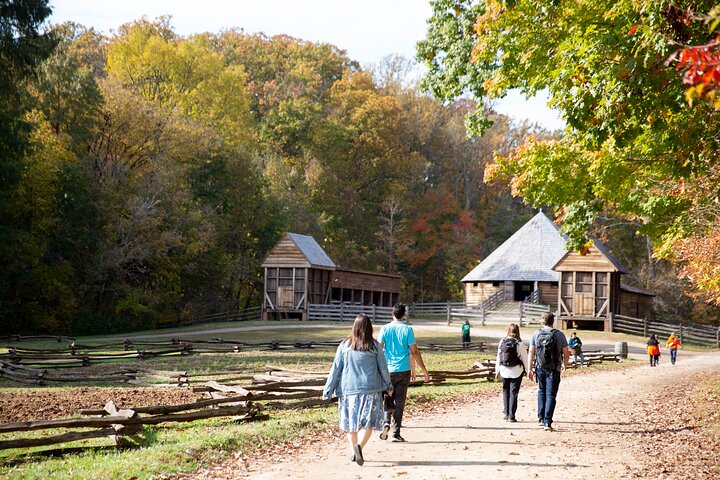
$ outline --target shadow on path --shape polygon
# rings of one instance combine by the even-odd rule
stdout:
[[[559,467],[584,468],[585,466],[572,463],[541,463],[500,461],[445,461],[441,460],[433,461],[428,460],[424,461],[401,460],[397,461],[388,460],[382,461],[372,461],[366,460],[364,464],[377,464],[377,466],[386,466],[390,464],[394,466],[408,467],[415,466],[444,466],[448,467],[453,466],[507,466],[530,467],[543,467],[554,468]]]

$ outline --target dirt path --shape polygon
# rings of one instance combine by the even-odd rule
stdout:
[[[644,476],[638,465],[638,457],[646,454],[638,447],[638,438],[648,434],[647,421],[637,408],[649,398],[667,396],[669,383],[676,392],[695,383],[698,377],[717,372],[720,365],[719,353],[681,357],[675,368],[666,362],[655,368],[643,366],[613,371],[604,371],[568,377],[561,383],[555,419],[556,432],[544,432],[536,423],[536,388],[525,379],[519,400],[518,423],[513,424],[502,421],[500,395],[483,400],[478,404],[461,407],[456,412],[424,417],[417,416],[407,419],[403,434],[408,442],[404,444],[384,442],[374,436],[365,449],[365,465],[360,467],[350,462],[347,444],[330,438],[327,445],[311,451],[289,455],[269,464],[255,464],[245,467],[242,460],[200,474],[203,478],[298,479],[444,479],[501,478],[519,479],[538,478],[569,479],[614,479],[637,478]],[[665,444],[665,438],[658,432],[656,441],[660,448]],[[654,474],[648,478],[679,478]]]

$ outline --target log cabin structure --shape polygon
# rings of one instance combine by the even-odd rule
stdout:
[[[587,252],[568,251],[552,268],[561,274],[561,282],[558,300],[558,328],[576,328],[611,331],[612,316],[617,314],[639,318],[653,319],[652,305],[654,294],[638,288],[621,284],[621,275],[629,273],[618,259],[599,241],[594,239]]]
[[[401,276],[394,274],[347,269],[338,267],[312,236],[290,233],[286,233],[267,255],[262,264],[264,271],[264,296],[262,314],[263,319],[278,318],[298,318],[307,320],[308,304],[352,303],[364,305],[391,306],[399,301],[401,282]]]
[[[565,239],[549,218],[540,211],[462,279],[464,290],[464,300],[469,303],[482,302],[501,291],[505,292],[505,299],[509,301],[523,301],[535,291],[539,291],[540,303],[557,307],[559,276],[552,268],[567,251],[565,247]]]
[[[610,331],[612,315],[618,314],[638,318],[653,319],[653,294],[640,288],[623,285],[620,277],[628,272],[617,258],[599,241],[593,240],[587,252],[581,253],[565,249],[566,238],[545,214],[541,211],[530,220],[467,275],[463,278],[465,302],[482,302],[503,291],[505,301],[524,301],[534,291],[539,303],[549,305],[557,314],[556,328],[578,328]]]

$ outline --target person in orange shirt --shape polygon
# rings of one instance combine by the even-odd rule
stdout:
[[[651,334],[647,342],[647,352],[649,356],[650,366],[653,367],[657,366],[659,361],[660,351],[659,342],[654,334]]]
[[[673,331],[666,343],[667,348],[669,349],[670,353],[671,364],[674,365],[676,361],[678,348],[681,344],[680,340]]]

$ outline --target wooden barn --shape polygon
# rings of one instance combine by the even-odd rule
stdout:
[[[465,301],[469,303],[482,302],[501,291],[505,291],[505,299],[509,301],[523,301],[536,290],[539,290],[540,302],[557,308],[559,274],[551,269],[566,252],[565,240],[559,230],[544,213],[539,212],[462,279]]]
[[[610,316],[618,314],[638,318],[653,319],[652,303],[654,295],[644,290],[621,284],[621,275],[626,274],[626,269],[614,255],[600,242],[596,239],[584,255],[570,250],[557,262],[553,269],[561,274],[561,286],[558,300],[559,328],[577,328],[601,330],[610,330]]]
[[[565,250],[566,239],[548,217],[540,212],[529,221],[484,260],[463,279],[466,302],[481,302],[502,291],[505,301],[523,301],[532,293],[536,292],[539,303],[551,306],[558,316],[557,328],[573,328],[609,330],[611,316],[617,314],[639,318],[653,319],[653,294],[644,290],[622,284],[621,276],[627,272],[624,266],[601,242],[594,240],[588,251],[583,253]]]
[[[400,275],[339,268],[332,260],[313,237],[294,233],[286,233],[279,242],[268,254],[262,264],[264,271],[264,286],[263,319],[278,317],[307,319],[308,304],[350,303],[364,305],[391,306],[399,301],[401,282]]]

